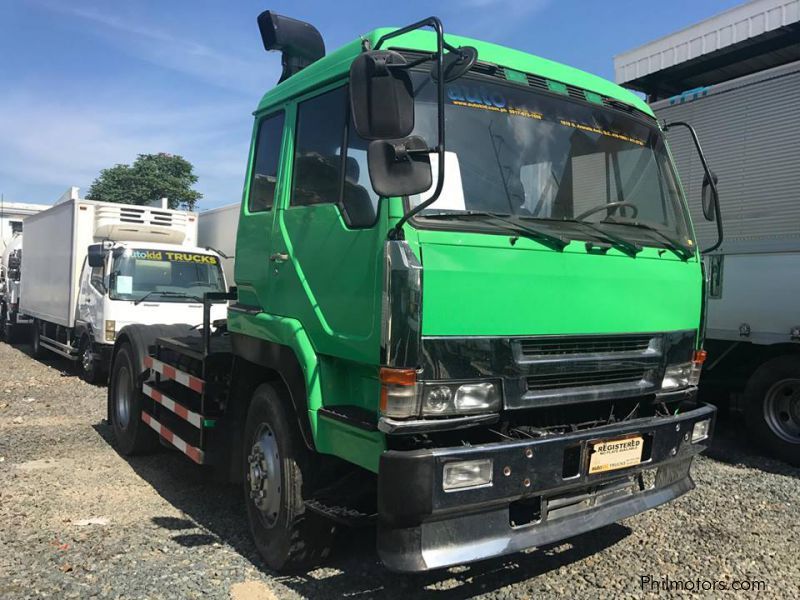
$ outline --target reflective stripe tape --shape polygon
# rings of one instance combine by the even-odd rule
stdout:
[[[172,366],[156,359],[150,356],[146,356],[144,360],[145,367],[155,371],[167,378],[175,381],[199,393],[203,393],[205,382],[201,379],[191,375]]]
[[[202,450],[188,444],[170,430],[161,424],[145,411],[142,411],[141,416],[142,421],[144,422],[159,434],[163,438],[198,464],[203,464],[204,458],[204,454]]]
[[[199,414],[188,409],[184,406],[146,383],[142,385],[143,393],[175,414],[198,428],[202,428],[202,416]]]

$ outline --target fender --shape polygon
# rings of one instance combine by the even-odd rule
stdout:
[[[267,368],[276,372],[283,382],[289,394],[305,444],[311,450],[315,449],[314,438],[309,419],[307,417],[309,408],[307,390],[303,370],[293,350],[287,346],[273,342],[239,333],[231,333],[232,346],[234,355],[256,365]]]
[[[315,449],[315,420],[312,416],[321,405],[321,387],[319,377],[319,365],[316,352],[301,323],[297,320],[244,309],[234,306],[229,307],[227,326],[232,338],[234,354],[250,362],[273,370],[279,374],[289,392],[303,438],[308,448]]]
[[[140,377],[144,370],[144,358],[150,354],[150,349],[158,338],[185,336],[194,328],[189,324],[155,325],[132,324],[123,327],[117,335],[109,363],[109,374],[113,373],[113,367],[117,352],[121,345],[128,343],[133,348],[135,368]],[[111,380],[109,376],[109,384],[107,388],[107,420],[111,423],[112,417]]]

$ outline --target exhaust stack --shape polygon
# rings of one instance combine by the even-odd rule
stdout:
[[[278,50],[282,52],[282,60],[283,70],[278,83],[282,82],[319,59],[325,56],[325,48],[323,38],[317,29],[308,23],[280,15],[270,11],[264,11],[259,15],[257,20],[265,50],[269,51]]]

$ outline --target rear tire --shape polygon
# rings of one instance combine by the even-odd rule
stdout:
[[[328,556],[335,526],[325,519],[306,510],[304,502],[308,497],[313,479],[313,458],[303,443],[294,418],[287,407],[288,398],[279,394],[270,384],[262,384],[254,392],[246,420],[243,450],[244,486],[245,502],[251,533],[259,552],[268,566],[275,571],[292,571],[312,566]]]
[[[158,448],[159,442],[158,435],[145,423],[141,419],[143,404],[143,395],[141,391],[141,375],[136,368],[136,363],[131,345],[125,344],[119,348],[114,359],[109,392],[111,404],[112,427],[120,452],[125,455],[133,455],[151,452]]]
[[[32,348],[31,353],[34,358],[39,359],[43,358],[45,351],[41,344],[40,333],[40,321],[34,318],[31,333],[31,346]]]
[[[787,355],[775,358],[761,365],[750,378],[745,389],[745,411],[749,432],[752,440],[774,456],[795,466],[800,466],[800,355]]]

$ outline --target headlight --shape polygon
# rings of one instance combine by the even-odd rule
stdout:
[[[494,382],[472,382],[460,384],[425,384],[422,396],[422,412],[424,416],[451,415],[464,415],[486,413],[499,410],[501,405],[501,396],[499,384]]]
[[[666,368],[661,388],[664,390],[675,390],[691,386],[696,386],[699,382],[703,364],[706,358],[707,354],[705,350],[699,350],[694,352],[692,361],[675,365],[670,365]]]
[[[116,326],[114,320],[105,320],[105,340],[112,342],[115,340],[115,330]]]
[[[665,372],[661,387],[664,390],[674,390],[687,387],[689,386],[689,380],[691,372],[692,363],[683,363],[685,364],[673,365],[668,366]]]

